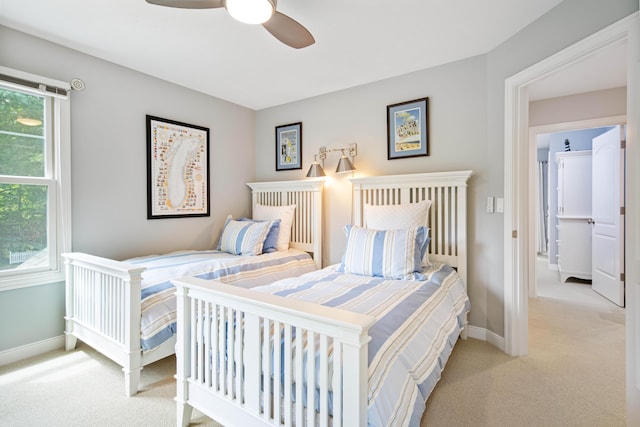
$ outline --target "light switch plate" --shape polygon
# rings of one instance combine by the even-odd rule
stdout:
[[[498,197],[500,198],[496,198],[496,212],[499,213],[503,213],[504,211],[504,198]]]
[[[487,213],[493,213],[494,211],[494,197],[492,196],[488,196],[487,199]]]

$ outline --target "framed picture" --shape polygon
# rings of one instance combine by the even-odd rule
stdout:
[[[275,127],[276,149],[276,171],[302,169],[302,122],[285,125]]]
[[[209,128],[197,126],[147,115],[146,119],[147,139],[147,219],[210,216],[209,189],[210,176],[209,167]]]
[[[429,155],[428,142],[429,127],[428,120],[428,97],[391,105],[387,105],[387,127],[388,149],[388,160],[395,159]]]

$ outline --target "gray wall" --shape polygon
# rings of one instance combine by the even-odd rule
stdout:
[[[334,93],[259,111],[256,115],[256,154],[262,161],[257,164],[256,175],[259,180],[300,178],[304,175],[319,146],[336,147],[357,141],[359,151],[355,164],[360,174],[375,175],[462,169],[474,170],[469,193],[469,291],[472,303],[471,324],[488,330],[498,336],[504,336],[504,217],[500,214],[485,213],[485,200],[488,195],[504,197],[504,88],[506,79],[597,31],[636,11],[639,6],[637,0],[567,0],[508,40],[485,55]],[[387,161],[386,156],[386,105],[427,96],[430,101],[430,157]],[[341,227],[349,221],[350,192],[345,178],[332,175],[326,193],[328,250],[324,260],[325,264],[339,262],[344,242]],[[303,171],[274,172],[274,125],[303,121]],[[325,163],[327,171],[334,169],[338,158],[331,154]]]
[[[4,66],[64,81],[80,77],[86,84],[85,91],[71,93],[72,139],[72,196],[73,250],[120,259],[141,255],[188,248],[203,249],[212,247],[226,216],[230,213],[237,216],[250,214],[250,193],[245,183],[255,179],[254,132],[255,111],[217,99],[10,29],[0,26],[0,63]],[[211,217],[146,220],[146,114],[184,122],[210,128]],[[0,351],[63,334],[64,287],[56,284],[44,286],[0,292],[0,324],[13,326],[0,335]]]
[[[626,87],[615,88],[574,95],[566,96],[531,102],[529,105],[529,125],[532,127],[560,123],[565,123],[592,119],[597,118],[618,116],[626,114]]]
[[[0,352],[6,350],[29,344],[47,340],[62,335],[64,328],[64,282],[52,284],[5,291],[0,292],[0,321],[3,325],[0,329]]]
[[[319,146],[335,147],[357,141],[359,150],[355,162],[360,174],[372,175],[467,169],[475,171],[470,184],[469,211],[471,324],[504,336],[503,215],[486,213],[483,206],[487,195],[504,196],[504,85],[507,78],[639,9],[637,0],[567,0],[498,47],[484,55],[339,92],[255,112],[138,73],[0,26],[0,62],[5,66],[62,80],[80,77],[87,85],[85,92],[73,93],[72,109],[74,249],[117,258],[181,248],[209,248],[226,214],[249,215],[249,194],[243,183],[253,180],[287,180],[303,177]],[[211,127],[212,217],[204,219],[146,220],[145,113]],[[386,149],[386,105],[427,96],[430,100],[430,156],[388,161]],[[18,290],[0,294],[0,323],[15,325],[14,336],[31,337],[12,341],[13,346],[33,342],[34,330],[43,331],[60,319],[63,292],[53,284],[51,306],[39,313],[37,325],[27,319],[31,314],[33,290]],[[335,177],[327,181],[326,264],[339,261],[344,243],[341,227],[350,221],[350,188],[345,177]],[[274,126],[303,121],[303,170],[275,172]],[[326,160],[327,171],[335,168],[338,158],[335,153]],[[10,304],[20,316],[10,316],[3,308]],[[0,342],[0,351],[10,347],[4,342]]]

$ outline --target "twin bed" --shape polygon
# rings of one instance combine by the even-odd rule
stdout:
[[[305,273],[272,266],[270,270],[288,278],[263,275],[255,268],[248,284],[227,267],[221,275],[181,269],[152,282],[169,283],[166,299],[176,304],[170,337],[155,349],[142,350],[140,290],[156,268],[146,257],[123,263],[82,254],[67,254],[67,348],[73,348],[77,337],[124,366],[126,395],[136,394],[141,367],[175,352],[177,364],[177,420],[179,426],[188,426],[193,407],[224,425],[320,425],[347,426],[418,425],[427,399],[436,384],[459,335],[465,336],[466,317],[470,307],[466,291],[466,189],[470,171],[353,178],[353,224],[345,227],[347,242],[341,263],[320,269],[322,236],[322,184],[316,180],[251,184],[254,207],[296,205],[290,245],[294,249],[315,254],[312,270]],[[177,258],[201,255],[186,252],[174,254]],[[245,266],[248,260],[236,258],[237,265]]]
[[[178,301],[177,362],[177,414],[179,426],[188,426],[193,407],[226,426],[247,425],[256,426],[289,425],[354,426],[419,425],[427,398],[435,386],[459,336],[463,334],[470,305],[466,290],[466,188],[471,171],[404,175],[352,179],[354,198],[354,224],[346,227],[347,241],[342,262],[317,271],[251,289],[232,287],[213,281],[190,277],[174,280]],[[430,242],[424,239],[425,225],[417,225],[427,205]],[[385,221],[389,221],[389,229],[382,230]],[[426,242],[429,256],[423,256]]]
[[[91,346],[123,367],[126,396],[137,394],[142,367],[173,354],[175,350],[175,292],[171,280],[187,275],[213,279],[239,287],[252,287],[269,283],[285,277],[296,276],[320,268],[322,249],[322,217],[323,183],[318,181],[301,181],[250,183],[253,212],[266,209],[265,220],[281,212],[288,216],[290,233],[284,236],[288,246],[272,252],[259,255],[234,255],[221,250],[201,251],[185,251],[118,261],[77,252],[63,254],[66,270],[65,346],[67,350],[75,349],[77,338]]]

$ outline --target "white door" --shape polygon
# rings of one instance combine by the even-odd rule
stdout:
[[[592,158],[592,288],[619,306],[624,306],[624,280],[622,276],[624,269],[624,219],[622,209],[624,205],[623,175],[624,171],[624,152],[621,146],[623,128],[617,125],[615,128],[593,139]]]

